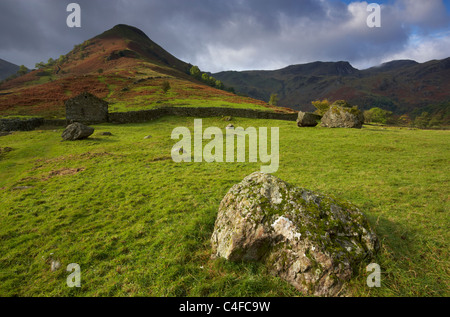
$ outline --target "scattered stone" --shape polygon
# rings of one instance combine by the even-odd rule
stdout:
[[[86,126],[80,123],[76,122],[71,124],[67,126],[62,135],[63,140],[70,141],[79,140],[87,138],[94,133],[94,128]]]
[[[322,127],[335,128],[362,128],[364,121],[364,116],[362,112],[356,107],[345,107],[337,105],[332,105],[328,111],[323,115],[321,123]]]
[[[213,257],[221,257],[233,261],[262,261],[271,273],[284,279],[305,294],[320,296],[337,296],[361,263],[369,260],[379,250],[379,241],[365,217],[356,207],[349,203],[340,201],[328,196],[293,186],[269,174],[257,172],[248,176],[240,183],[233,186],[222,200],[211,239]]]
[[[98,134],[101,134],[99,135],[106,136],[110,136],[114,135],[110,132],[102,132]]]
[[[228,124],[230,125],[227,125],[226,129],[230,129],[234,128],[234,125],[232,124]]]
[[[143,82],[147,79],[143,78],[141,78],[133,82],[133,84],[138,84]]]
[[[311,113],[299,111],[298,115],[297,124],[298,127],[313,127],[317,126],[318,122],[321,118],[321,117],[322,116]]]
[[[0,147],[0,159],[2,158],[3,154],[13,151],[13,148],[9,147],[3,147],[5,148]]]
[[[153,137],[150,135],[146,136],[145,135],[144,139],[149,139]]]
[[[12,188],[12,190],[24,190],[33,188],[33,186],[19,186]]]
[[[13,148],[9,147],[0,147],[0,155],[4,154],[2,153],[7,153],[13,151]]]

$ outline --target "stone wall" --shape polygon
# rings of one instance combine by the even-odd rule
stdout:
[[[44,119],[42,118],[32,118],[26,119],[16,118],[12,118],[10,119],[0,119],[0,131],[31,131],[40,126],[44,124]]]
[[[279,120],[296,121],[298,114],[294,113],[290,114],[282,113],[267,112],[248,109],[222,108],[208,107],[203,108],[183,107],[165,107],[163,108],[139,111],[108,113],[108,122],[121,124],[128,123],[141,123],[154,120],[166,116],[195,117],[199,118],[228,116],[258,119],[270,119]],[[38,118],[31,118],[29,119],[0,119],[0,131],[30,131],[42,125],[49,126],[65,126],[73,120],[50,119]],[[85,119],[80,122],[86,122]]]
[[[279,120],[296,121],[298,114],[294,113],[290,114],[282,113],[267,112],[248,109],[222,108],[212,107],[204,107],[200,108],[188,107],[164,107],[166,108],[128,112],[109,113],[109,122],[116,123],[136,123],[154,120],[164,116],[198,117],[200,118],[205,117],[216,117],[227,116],[260,119],[270,119]]]

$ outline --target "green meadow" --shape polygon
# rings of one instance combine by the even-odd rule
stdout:
[[[230,188],[252,172],[259,171],[263,163],[175,163],[171,157],[171,149],[177,141],[170,138],[175,127],[185,126],[193,130],[194,118],[165,117],[148,123],[119,125],[103,124],[94,126],[96,131],[89,139],[72,142],[61,142],[62,128],[15,133],[0,138],[0,271],[0,296],[302,296],[292,286],[267,272],[264,266],[258,263],[236,263],[211,259],[210,239],[220,202]],[[433,131],[367,126],[360,130],[352,129],[298,128],[294,122],[235,118],[230,122],[236,127],[280,127],[279,169],[274,175],[294,185],[335,196],[353,203],[365,214],[381,240],[382,248],[374,261],[382,267],[381,288],[369,288],[366,284],[367,273],[364,265],[347,287],[347,296],[449,296],[450,270],[449,263],[450,131]],[[68,288],[66,266],[71,263],[79,263],[81,270],[81,288]],[[229,123],[220,118],[203,118],[203,128],[214,126],[224,128]],[[52,261],[60,261],[61,267],[54,271],[50,270]],[[107,130],[112,136],[99,135]]]

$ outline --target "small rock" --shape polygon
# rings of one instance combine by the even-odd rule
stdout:
[[[12,190],[24,190],[33,188],[33,186],[19,186],[12,188]]]
[[[227,125],[226,129],[233,129],[234,127],[234,125],[232,124],[228,124],[230,125]]]
[[[112,133],[110,132],[103,132],[101,133],[100,134],[100,135],[105,136],[112,136]]]
[[[0,146],[0,154],[9,152],[13,151],[13,148],[9,147],[7,147],[1,148]]]
[[[146,136],[145,135],[144,139],[149,139],[153,137],[150,135]]]

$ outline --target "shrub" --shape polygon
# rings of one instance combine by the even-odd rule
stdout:
[[[392,115],[391,111],[384,110],[378,107],[375,107],[369,110],[365,111],[364,110],[364,114],[365,122],[369,123],[370,122],[385,124],[387,123],[389,119]]]
[[[312,105],[317,109],[316,112],[318,114],[323,116],[329,109],[331,105],[327,99],[325,99],[321,101],[317,100],[312,102]]]
[[[171,88],[170,83],[168,81],[164,81],[161,86],[162,89],[165,95]]]
[[[276,106],[279,100],[278,95],[279,94],[274,93],[272,94],[271,95],[269,100],[269,104],[273,106]]]

